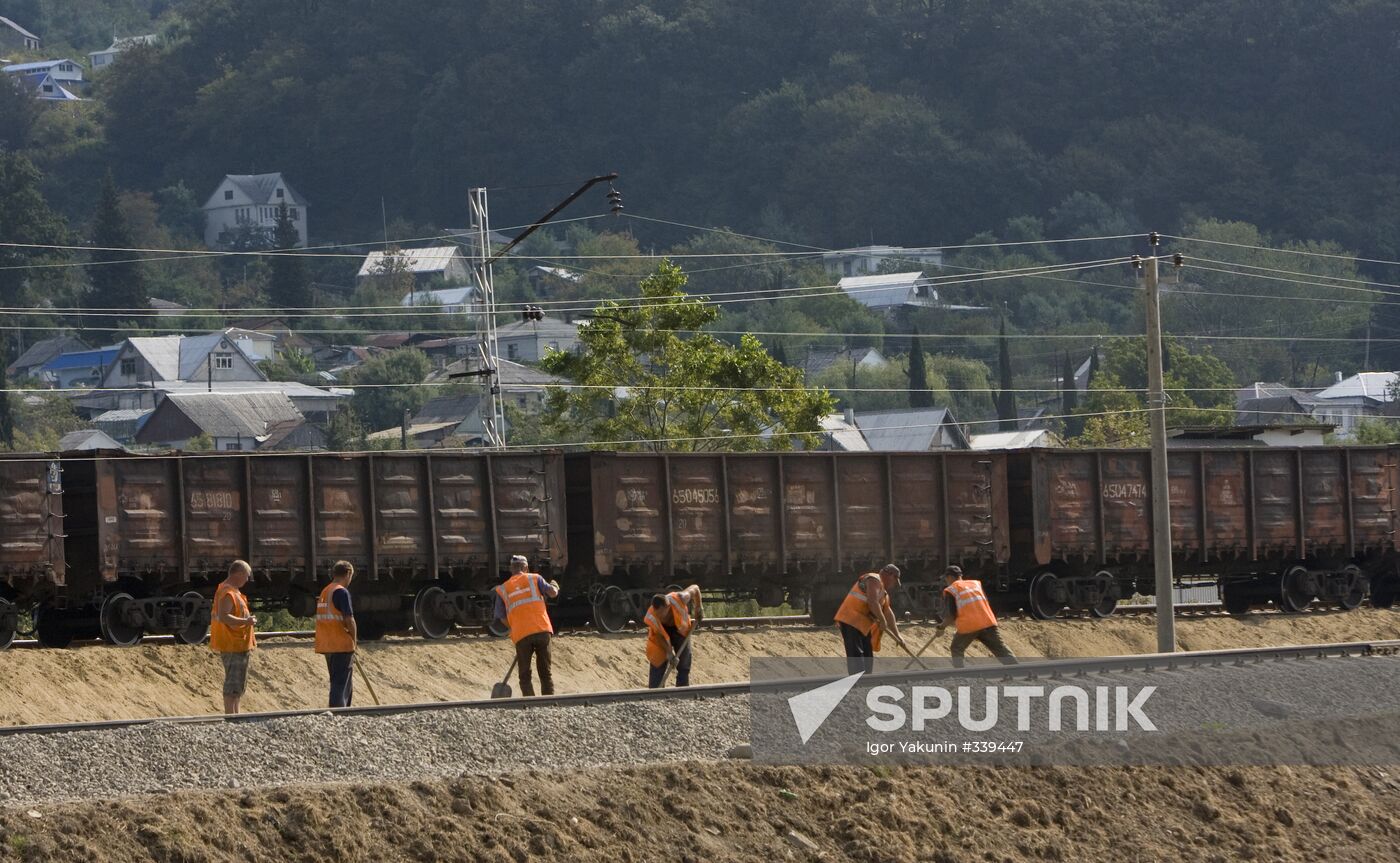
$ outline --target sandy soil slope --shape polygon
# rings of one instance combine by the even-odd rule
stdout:
[[[66,650],[14,649],[0,654],[0,725],[210,713],[219,709],[222,672],[216,657],[207,648],[166,644],[131,648],[88,646]],[[406,637],[363,646],[362,663],[383,703],[482,698],[505,672],[513,655],[508,641],[470,635],[433,643]],[[1299,616],[1258,614],[1240,619],[1219,617],[1177,621],[1178,646],[1187,650],[1400,638],[1400,612],[1365,609],[1347,613],[1315,613]],[[1007,642],[1019,656],[1079,656],[1149,652],[1155,649],[1155,621],[1150,615],[1107,620],[1007,621],[1002,625]],[[757,630],[698,632],[693,683],[746,679],[751,656],[832,656],[842,651],[836,630],[801,626]],[[618,635],[568,634],[555,639],[555,679],[560,693],[645,686],[647,676],[641,634]],[[308,641],[265,641],[254,657],[244,709],[251,711],[318,707],[324,704],[325,667]],[[909,640],[922,645],[932,630],[913,626]],[[357,678],[357,702],[368,703],[369,693]],[[929,654],[947,654],[947,635]]]

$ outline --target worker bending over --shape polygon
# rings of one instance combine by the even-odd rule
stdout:
[[[962,667],[966,648],[975,641],[981,642],[1002,664],[1015,664],[1015,658],[1000,636],[995,616],[979,580],[965,579],[959,566],[953,565],[945,570],[944,613],[935,635],[946,628],[948,621],[955,621],[955,633],[950,651],[954,667]]]
[[[683,590],[655,595],[645,616],[645,623],[648,633],[646,653],[649,664],[649,688],[659,688],[664,681],[668,667],[676,668],[676,686],[681,687],[688,686],[692,659],[689,637],[695,624],[704,619],[700,588],[693,584]]]
[[[889,591],[901,584],[900,568],[889,563],[877,573],[869,572],[860,575],[835,614],[842,635],[850,673],[869,671],[873,668],[874,653],[879,650],[882,632],[887,631],[900,645],[904,645],[889,598]]]
[[[532,658],[537,660],[542,695],[554,695],[551,664],[550,646],[553,630],[546,606],[546,599],[556,597],[559,592],[558,581],[547,581],[540,575],[528,571],[528,559],[522,555],[512,555],[510,562],[511,577],[495,588],[494,619],[506,622],[516,650],[519,680],[522,696],[529,697],[534,695],[531,667]]]

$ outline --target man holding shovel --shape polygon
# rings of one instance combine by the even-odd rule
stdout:
[[[887,631],[894,640],[908,652],[908,648],[898,630],[896,619],[889,600],[889,592],[901,584],[901,572],[895,564],[888,564],[877,573],[868,571],[859,577],[838,609],[835,617],[842,635],[849,672],[853,673],[872,670],[874,653],[879,650],[882,631]]]
[[[966,650],[974,641],[980,642],[1003,664],[1016,664],[1016,659],[999,634],[996,618],[979,581],[965,578],[959,566],[953,565],[945,569],[944,614],[930,642],[942,633],[949,621],[954,621],[956,631],[950,648],[953,667],[962,667]]]
[[[675,669],[677,687],[688,687],[692,656],[689,638],[695,624],[704,619],[700,588],[693,584],[683,590],[655,595],[645,616],[647,632],[646,653],[649,664],[649,689],[662,688],[670,667]]]
[[[522,555],[513,555],[510,561],[510,578],[495,588],[496,598],[493,618],[506,621],[515,649],[522,697],[534,696],[531,668],[532,659],[537,659],[541,686],[541,695],[554,695],[551,667],[550,645],[553,629],[546,607],[546,598],[556,597],[560,589],[557,581],[546,582],[540,574],[528,572],[528,559]]]

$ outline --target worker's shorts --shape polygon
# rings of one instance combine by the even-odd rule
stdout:
[[[251,652],[228,652],[220,654],[225,672],[223,687],[223,696],[242,696],[246,689],[246,680]]]

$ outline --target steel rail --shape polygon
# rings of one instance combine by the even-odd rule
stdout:
[[[389,716],[449,710],[529,709],[543,707],[574,707],[618,703],[638,703],[679,699],[699,700],[749,694],[756,690],[807,690],[848,675],[705,684],[680,688],[614,690],[499,699],[478,699],[340,708],[319,708],[224,715],[157,717],[65,723],[0,726],[0,737],[27,734],[57,734],[151,726],[244,723],[308,716]],[[1131,670],[1175,669],[1228,664],[1243,666],[1250,662],[1378,656],[1400,656],[1400,640],[1371,641],[1079,658],[1047,659],[1003,665],[994,661],[957,668],[911,669],[869,674],[870,679],[891,681],[917,679],[964,678],[1038,679]]]

